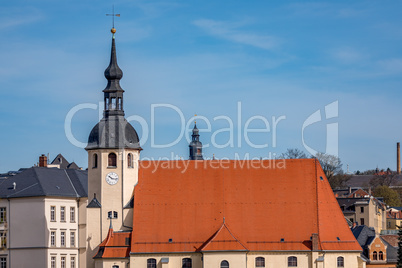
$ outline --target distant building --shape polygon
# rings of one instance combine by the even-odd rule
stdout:
[[[397,226],[402,226],[402,211],[394,208],[391,208],[387,210],[387,229],[392,230],[397,230]]]
[[[386,204],[379,199],[374,197],[365,191],[361,189],[357,189],[353,191],[350,187],[347,191],[342,193],[341,190],[334,191],[337,198],[338,203],[345,217],[350,221],[359,225],[366,225],[375,229],[376,233],[379,233],[387,228],[386,221]]]
[[[392,267],[394,268],[397,260],[397,247],[395,247],[395,239],[398,236],[392,235],[381,235],[375,232],[374,228],[363,225],[352,227],[352,232],[363,249],[362,258],[367,259],[366,267]]]

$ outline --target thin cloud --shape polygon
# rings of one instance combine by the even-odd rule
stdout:
[[[239,26],[233,23],[228,23],[212,20],[204,19],[193,21],[193,24],[202,29],[209,34],[214,36],[234,42],[242,44],[248,45],[267,50],[271,50],[279,45],[279,41],[278,38],[268,35],[262,35],[251,33],[241,31],[235,28]]]

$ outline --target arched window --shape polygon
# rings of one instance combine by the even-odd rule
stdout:
[[[288,257],[288,267],[297,267],[297,257],[293,256],[289,256],[291,257]]]
[[[384,260],[383,252],[381,250],[379,253],[379,260]]]
[[[184,258],[182,261],[182,268],[191,268],[192,266],[192,259],[190,258]]]
[[[152,259],[147,259],[147,268],[154,268],[158,267],[156,265],[156,259],[150,258]]]
[[[116,158],[117,158],[115,153],[110,153],[108,156],[108,166],[111,167],[116,167],[117,165],[117,163]]]
[[[97,154],[93,154],[93,168],[97,168],[98,164],[98,155]]]
[[[342,257],[338,257],[337,260],[337,267],[344,267],[344,258]]]
[[[223,260],[220,265],[220,268],[229,268],[229,262],[225,260]]]
[[[375,250],[373,253],[373,260],[377,260],[378,258],[377,257],[377,253]]]
[[[257,257],[255,261],[255,267],[265,267],[265,258],[263,257]]]
[[[133,155],[130,153],[129,153],[127,158],[128,164],[128,168],[133,168],[134,167],[133,160]]]

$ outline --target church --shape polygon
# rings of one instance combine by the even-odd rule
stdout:
[[[85,209],[86,215],[86,267],[107,268],[171,268],[176,267],[211,268],[297,267],[310,268],[330,268],[334,267],[357,268],[366,267],[361,255],[362,249],[349,229],[319,162],[314,159],[296,159],[282,160],[281,165],[272,165],[271,160],[203,160],[201,143],[196,125],[193,130],[192,141],[189,146],[189,160],[165,161],[140,161],[141,146],[137,132],[124,116],[124,105],[130,101],[123,98],[124,91],[118,83],[124,74],[117,64],[115,31],[113,27],[110,64],[105,71],[107,84],[104,90],[104,108],[103,117],[90,132],[86,149],[88,156],[88,202]]]

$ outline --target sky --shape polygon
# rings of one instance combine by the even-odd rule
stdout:
[[[49,154],[50,161],[59,153],[87,169],[87,153],[84,148],[90,131],[100,118],[104,88],[107,82],[103,73],[110,59],[112,17],[104,14],[115,12],[122,15],[115,20],[118,63],[124,74],[121,83],[124,92],[124,108],[126,116],[141,136],[141,159],[188,159],[188,136],[196,118],[204,148],[204,158],[236,159],[275,158],[289,148],[297,148],[308,153],[320,152],[338,155],[345,171],[390,168],[396,170],[396,143],[402,140],[401,100],[402,70],[402,1],[396,1],[199,1],[87,1],[27,1],[2,1],[0,5],[0,29],[2,33],[0,74],[2,103],[0,110],[1,143],[0,172],[29,167],[37,163],[40,154]]]

